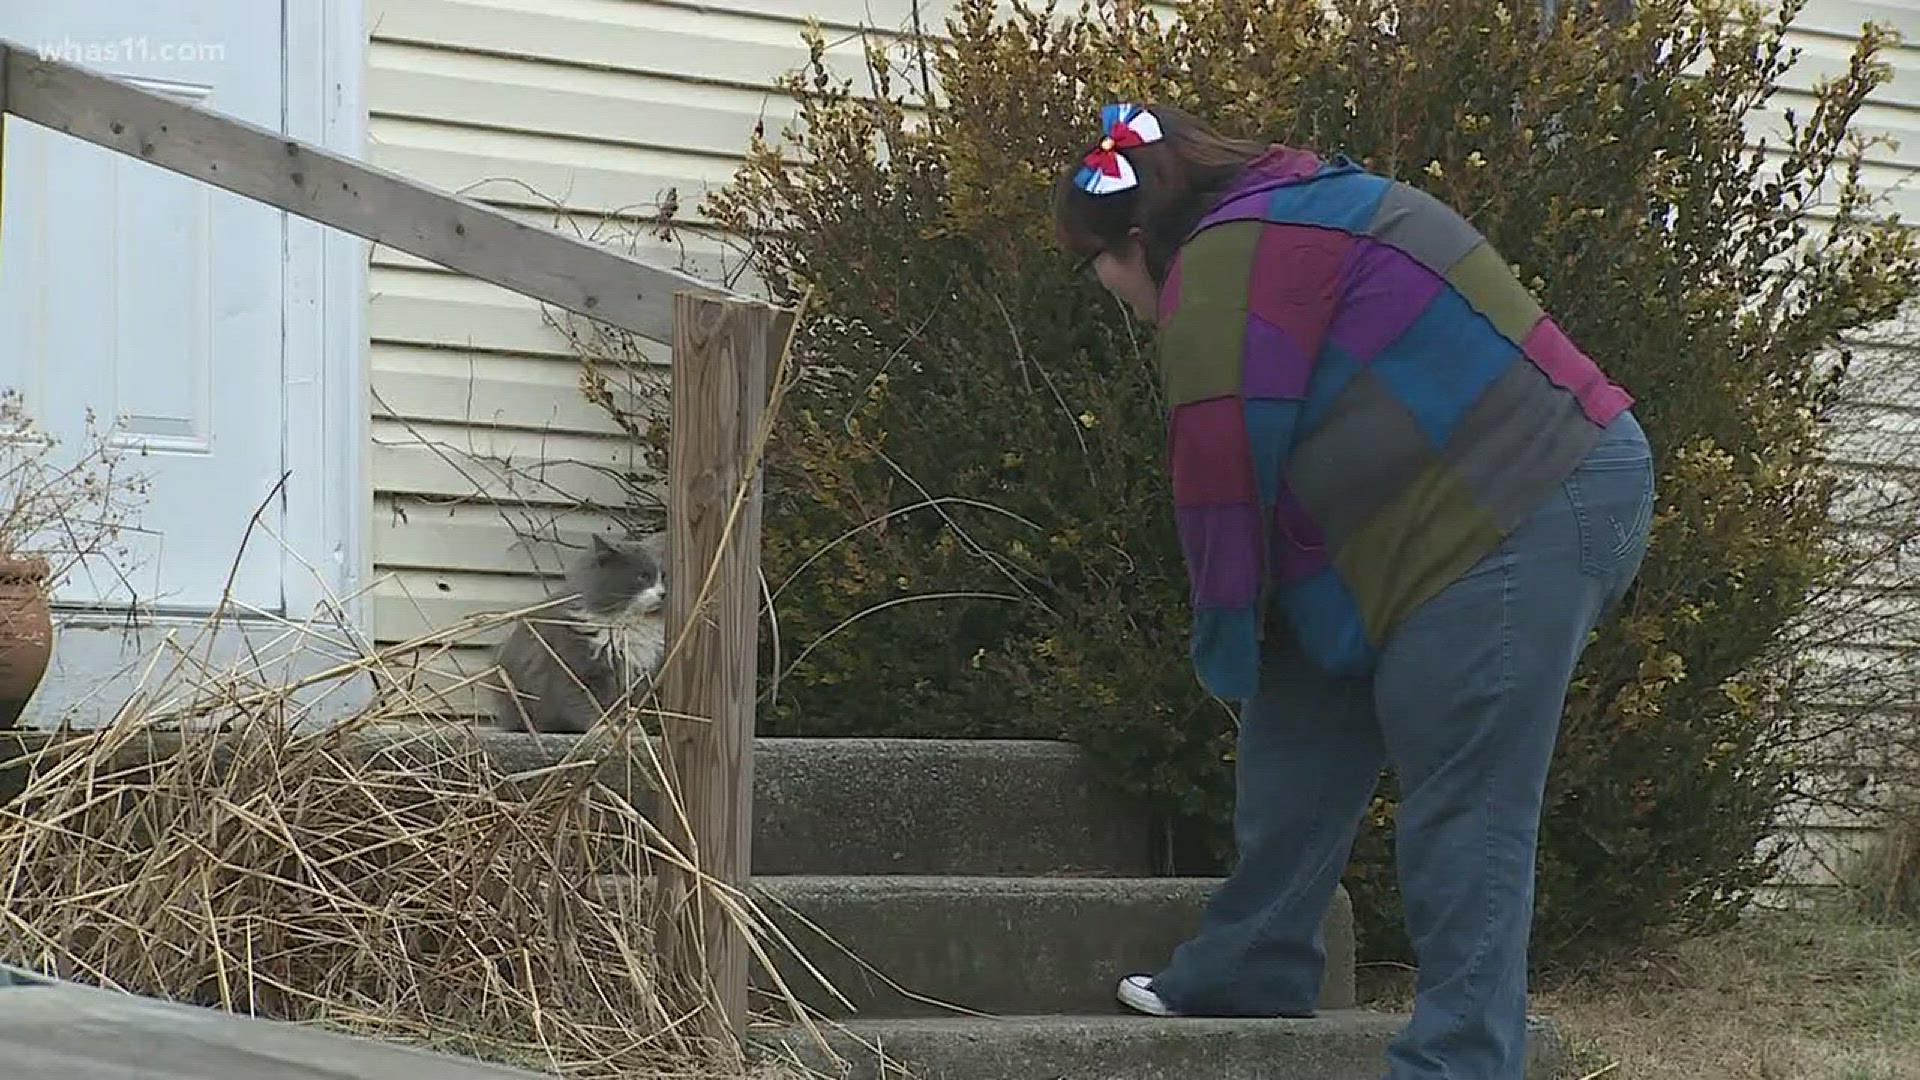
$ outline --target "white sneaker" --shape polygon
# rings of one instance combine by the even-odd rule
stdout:
[[[1154,1017],[1174,1017],[1180,1015],[1165,1004],[1153,989],[1151,975],[1135,974],[1124,977],[1117,987],[1117,998],[1121,1004],[1137,1012]]]

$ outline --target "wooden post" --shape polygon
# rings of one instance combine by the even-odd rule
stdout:
[[[758,560],[761,527],[760,468],[753,454],[768,402],[769,372],[787,319],[766,305],[681,293],[675,300],[668,480],[667,629],[672,658],[662,672],[661,703],[667,772],[683,803],[687,828],[667,814],[668,833],[710,878],[743,889],[749,881],[757,654]],[[673,959],[682,975],[712,980],[727,1028],[744,1035],[747,1016],[748,951],[738,930],[685,873],[671,872],[667,881]],[[745,502],[734,516],[736,496],[746,485]]]

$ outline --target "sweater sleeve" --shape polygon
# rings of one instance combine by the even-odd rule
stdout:
[[[1261,612],[1272,584],[1270,533],[1302,404],[1337,299],[1340,271],[1353,238],[1334,230],[1250,220],[1217,224],[1196,235],[1180,252],[1163,291],[1158,345],[1167,406],[1169,459],[1177,527],[1188,575],[1194,619],[1192,651],[1197,676],[1210,693],[1242,701],[1259,690]]]

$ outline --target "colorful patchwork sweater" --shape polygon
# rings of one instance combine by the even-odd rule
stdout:
[[[1161,295],[1158,338],[1177,520],[1195,607],[1193,658],[1202,683],[1221,698],[1244,699],[1259,689],[1262,642],[1270,617],[1327,671],[1364,675],[1398,621],[1483,559],[1568,474],[1631,399],[1562,333],[1480,233],[1446,205],[1413,187],[1372,175],[1343,159],[1324,161],[1304,151],[1278,148],[1259,160],[1200,223],[1175,258]]]

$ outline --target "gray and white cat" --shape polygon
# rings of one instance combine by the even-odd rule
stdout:
[[[563,609],[542,611],[517,622],[500,648],[497,660],[506,689],[495,691],[494,725],[502,729],[583,734],[623,700],[635,702],[658,671],[665,650],[665,533],[639,540],[610,540],[598,534],[565,574],[566,591],[577,598]]]

